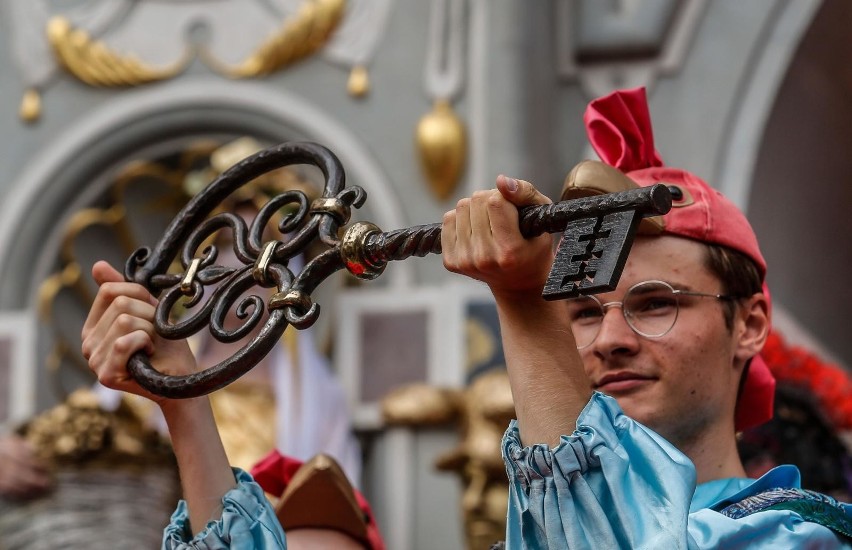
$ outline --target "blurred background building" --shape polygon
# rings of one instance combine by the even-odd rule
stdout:
[[[13,428],[91,382],[79,353],[79,333],[94,286],[87,274],[94,259],[105,258],[120,265],[135,247],[151,243],[198,184],[214,150],[246,135],[264,146],[295,139],[322,143],[339,155],[350,183],[362,186],[370,196],[353,218],[375,222],[383,231],[437,221],[459,198],[492,186],[499,172],[526,179],[554,197],[570,167],[593,154],[586,143],[581,114],[588,100],[617,88],[647,86],[658,151],[667,164],[689,169],[731,197],[751,218],[768,262],[776,325],[789,341],[806,345],[842,366],[852,364],[852,345],[846,322],[852,303],[851,215],[852,131],[852,3],[842,0],[5,0],[0,8],[0,420]],[[323,312],[313,340],[341,382],[363,451],[363,473],[356,482],[370,499],[389,548],[463,548],[462,483],[434,468],[435,460],[458,443],[453,422],[420,425],[384,422],[379,403],[390,391],[414,382],[461,390],[482,371],[502,366],[495,317],[485,288],[444,271],[438,256],[392,264],[376,282],[354,283],[341,274],[316,293]],[[321,185],[320,175],[305,168],[299,176]]]

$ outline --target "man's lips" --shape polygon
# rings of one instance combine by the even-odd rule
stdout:
[[[606,375],[601,378],[599,382],[595,384],[594,389],[609,394],[627,392],[647,384],[656,380],[655,377],[629,372],[619,372]]]

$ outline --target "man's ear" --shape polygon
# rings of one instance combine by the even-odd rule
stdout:
[[[758,354],[762,349],[768,336],[770,325],[768,300],[763,293],[757,293],[747,299],[743,300],[738,308],[735,317],[734,335],[736,339],[735,357],[743,362]]]

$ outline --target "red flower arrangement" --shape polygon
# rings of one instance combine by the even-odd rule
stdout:
[[[852,430],[852,382],[846,370],[836,365],[822,361],[819,357],[801,347],[788,345],[776,331],[771,330],[761,354],[773,374],[779,382],[791,384],[808,390],[816,397],[824,412],[837,430]]]

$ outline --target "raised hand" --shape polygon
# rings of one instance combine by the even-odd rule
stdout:
[[[531,183],[501,175],[496,179],[496,189],[475,192],[472,197],[459,200],[456,209],[444,214],[441,236],[444,266],[450,271],[462,274],[487,283],[495,295],[505,293],[532,292],[540,294],[546,280],[552,261],[552,237],[548,234],[525,240],[519,231],[518,207],[551,203],[549,199],[538,191]]]
[[[135,283],[125,282],[121,274],[106,262],[100,261],[93,266],[92,273],[99,289],[83,328],[82,335],[82,352],[92,370],[104,386],[146,397],[161,404],[166,399],[148,392],[129,376],[126,366],[131,355],[138,351],[143,351],[149,355],[153,366],[161,372],[173,375],[189,374],[196,371],[196,362],[185,340],[167,340],[156,334],[153,323],[156,301],[144,287]]]

